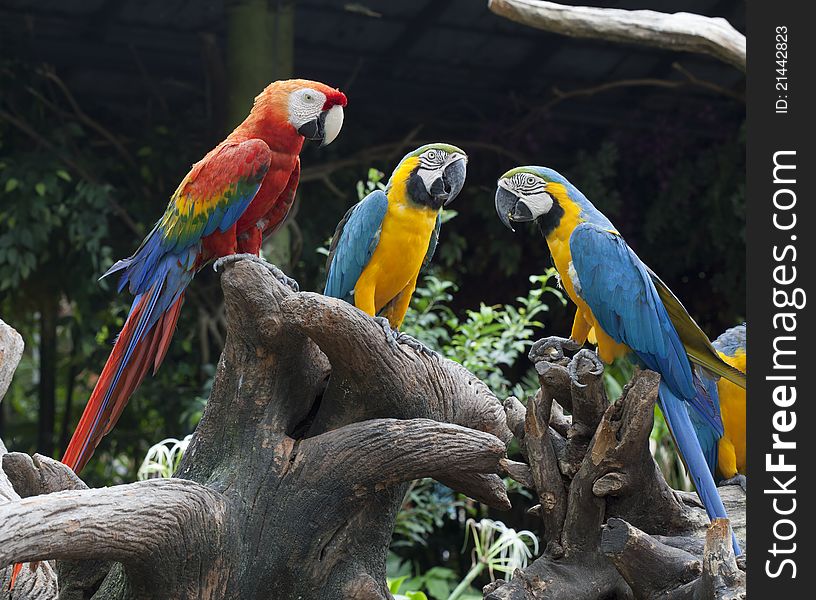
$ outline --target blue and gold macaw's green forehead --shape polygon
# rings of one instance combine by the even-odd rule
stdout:
[[[466,153],[460,148],[450,144],[438,142],[439,143],[431,143],[422,146],[405,155],[402,160],[412,157],[419,157],[425,154],[429,151],[443,152],[443,156],[447,156],[457,154],[467,157]]]
[[[553,169],[547,167],[535,166],[519,166],[508,171],[501,176],[499,180],[517,180],[522,184],[524,176],[529,174],[534,175],[542,179],[548,183],[559,183],[566,186],[571,185],[569,181],[562,175]]]
[[[392,176],[400,172],[407,162],[411,163],[412,170],[420,167],[431,168],[439,168],[448,160],[453,156],[461,156],[467,159],[466,153],[460,148],[450,144],[444,143],[431,143],[422,146],[406,154],[399,162]],[[419,159],[416,163],[413,159]]]

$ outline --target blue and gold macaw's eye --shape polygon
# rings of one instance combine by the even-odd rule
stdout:
[[[515,174],[510,178],[508,187],[511,191],[515,191],[524,196],[529,196],[541,193],[545,191],[547,185],[547,181],[537,175],[530,173],[521,172]]]
[[[420,168],[429,169],[436,169],[443,165],[447,154],[444,150],[432,148],[421,154],[419,158]]]

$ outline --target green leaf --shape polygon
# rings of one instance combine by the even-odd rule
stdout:
[[[9,178],[6,183],[5,188],[5,192],[8,193],[12,191],[18,187],[19,185],[19,181],[15,178]]]
[[[387,581],[390,593],[394,594],[398,593],[402,583],[410,576],[406,575],[394,579],[390,579]]]
[[[35,190],[37,194],[41,197],[45,195],[46,191],[46,186],[43,182],[39,182],[35,184]]]
[[[69,173],[63,169],[59,169],[56,171],[56,175],[62,179],[68,182],[70,182],[72,179]]]

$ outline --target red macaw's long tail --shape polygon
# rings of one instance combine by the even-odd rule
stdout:
[[[127,319],[99,378],[63,457],[62,462],[78,473],[86,464],[103,436],[109,432],[117,421],[130,397],[144,378],[150,366],[156,372],[165,356],[177,323],[186,288],[194,275],[199,252],[196,246],[179,255],[173,254],[162,257],[148,275],[141,268],[138,251],[133,258],[120,261],[104,275],[124,269],[120,289],[130,283],[137,293]]]
[[[184,296],[182,291],[168,310],[159,316],[153,327],[139,338],[138,334],[144,323],[151,321],[148,317],[154,294],[147,293],[136,299],[130,313],[98,380],[64,455],[62,462],[78,473],[87,463],[100,440],[115,424],[132,394],[141,382],[152,364],[155,373],[164,358],[177,323]],[[23,564],[18,562],[13,568],[8,589],[12,590],[22,569]],[[39,563],[31,563],[32,572]]]
[[[80,472],[92,455],[101,438],[110,431],[117,421],[129,399],[146,375],[152,364],[154,375],[166,355],[177,323],[184,298],[184,291],[196,272],[200,255],[200,245],[196,244],[179,252],[162,255],[150,254],[157,247],[155,229],[134,256],[116,263],[103,277],[115,272],[124,271],[119,286],[120,291],[127,286],[137,294],[123,328],[115,342],[112,352],[104,367],[63,457],[62,462],[76,472]],[[13,568],[9,589],[13,587],[23,565],[18,563]],[[33,570],[39,563],[31,563]]]
[[[142,381],[152,364],[154,375],[165,356],[177,324],[183,299],[183,291],[169,308],[156,319],[151,317],[157,304],[156,297],[162,293],[154,291],[138,297],[97,382],[63,457],[62,462],[76,472],[81,471],[93,453],[101,438],[109,432],[117,421],[130,397]],[[155,321],[154,325],[148,329],[150,321]]]

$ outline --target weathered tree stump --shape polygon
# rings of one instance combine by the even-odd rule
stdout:
[[[174,479],[147,481],[101,489],[88,489],[59,463],[42,457],[6,454],[1,466],[26,498],[0,505],[0,564],[56,559],[61,598],[138,599],[390,598],[385,581],[385,561],[395,516],[405,491],[404,481],[430,476],[493,507],[510,506],[498,472],[510,434],[501,404],[480,380],[456,363],[389,342],[378,323],[346,303],[311,293],[294,293],[276,281],[262,265],[244,260],[227,267],[222,279],[229,331],[208,405]]]
[[[523,571],[517,570],[511,582],[496,582],[485,587],[486,600],[546,599],[550,600],[645,599],[733,599],[745,597],[745,577],[734,558],[728,520],[717,520],[710,526],[696,495],[674,491],[667,485],[648,448],[660,376],[650,371],[639,371],[616,402],[608,404],[602,382],[603,366],[593,351],[581,350],[570,360],[563,351],[572,349],[568,340],[549,338],[536,343],[530,353],[542,386],[526,408],[513,397],[504,403],[509,426],[518,440],[530,469],[513,462],[504,472],[536,490],[539,503],[530,510],[540,517],[545,552]],[[737,537],[745,549],[745,494],[737,485],[720,488]],[[566,417],[562,406],[572,414]]]

